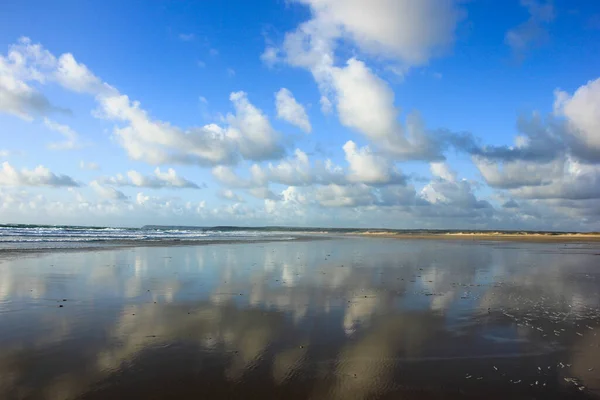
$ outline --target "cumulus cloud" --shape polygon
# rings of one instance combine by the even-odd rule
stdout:
[[[32,44],[29,39],[25,38],[10,48],[8,56],[0,58],[0,111],[8,112],[29,120],[36,115],[59,109],[54,107],[40,94],[26,83],[31,81],[41,84],[54,81],[70,91],[92,95],[98,103],[96,116],[120,123],[114,130],[115,137],[131,158],[153,164],[177,163],[207,165],[229,164],[237,162],[241,158],[257,161],[280,158],[284,153],[279,133],[274,130],[265,114],[249,102],[245,92],[235,92],[229,96],[236,113],[227,115],[225,128],[215,124],[183,129],[166,122],[154,119],[142,108],[139,102],[134,101],[97,77],[84,64],[80,63],[69,53],[62,54],[57,58],[38,44]],[[50,125],[66,134],[66,129],[50,121]]]
[[[307,154],[300,149],[296,149],[293,156],[285,159],[276,164],[270,163],[266,169],[261,169],[263,177],[263,181],[273,182],[286,185],[297,186],[306,186],[316,184],[322,184],[326,185],[331,183],[340,184],[345,184],[348,182],[345,171],[341,167],[336,165],[329,159],[323,160],[314,160],[311,162]]]
[[[285,88],[281,88],[275,95],[276,103],[277,117],[288,122],[293,125],[297,126],[308,133],[311,132],[311,125],[307,114],[303,106],[297,102],[292,93],[292,92]]]
[[[275,65],[278,61],[279,57],[278,56],[278,50],[276,47],[270,46],[264,50],[260,57],[261,61],[269,67],[271,67]]]
[[[447,163],[443,162],[434,162],[430,164],[430,170],[433,175],[447,181],[452,182],[456,181],[456,173],[450,169]]]
[[[357,182],[369,184],[379,184],[400,183],[404,182],[404,178],[400,172],[393,166],[390,161],[383,156],[372,152],[368,146],[360,148],[352,141],[348,141],[343,147],[346,160],[349,165],[348,181],[353,182]]]
[[[126,95],[100,97],[101,111],[100,116],[108,119],[125,122],[127,126],[114,128],[119,141],[132,159],[145,161],[152,164],[176,163],[208,165],[231,164],[237,162],[240,156],[250,160],[258,161],[279,158],[285,152],[279,141],[279,133],[273,129],[267,117],[248,101],[246,92],[234,92],[230,97],[236,113],[227,115],[228,126],[224,128],[214,124],[184,130],[168,123],[150,118],[137,102],[132,103]]]
[[[316,199],[320,205],[327,207],[353,207],[370,205],[375,201],[375,197],[370,187],[364,184],[360,184],[343,186],[334,184],[320,187],[316,189]]]
[[[562,174],[564,165],[564,159],[559,159],[546,163],[542,163],[523,161],[509,161],[501,163],[487,160],[474,156],[473,161],[488,185],[495,188],[504,189],[513,189],[525,186],[538,186],[547,185]]]
[[[464,179],[458,180],[456,174],[448,168],[446,164],[434,163],[430,165],[431,171],[435,178],[421,189],[420,196],[431,204],[448,206],[462,210],[493,209],[492,205],[488,201],[478,199],[475,194],[472,186],[470,182]]]
[[[348,60],[345,66],[339,67],[335,65],[336,47],[344,40],[355,45],[364,52],[400,62],[404,70],[410,66],[423,64],[442,49],[451,45],[454,39],[454,29],[463,14],[453,0],[426,0],[418,2],[409,1],[381,0],[367,3],[357,0],[344,1],[336,0],[301,0],[311,8],[312,19],[303,23],[294,31],[286,34],[280,50],[288,64],[308,69],[312,74],[322,94],[321,105],[323,113],[329,113],[335,104],[341,124],[364,135],[378,147],[387,150],[400,160],[428,160],[443,159],[442,150],[458,139],[445,135],[431,135],[416,115],[409,116],[406,128],[398,122],[399,113],[394,104],[394,94],[389,85],[375,74],[364,62],[355,57]]]
[[[125,126],[115,128],[114,132],[120,144],[132,159],[147,162],[151,164],[178,163],[208,165],[235,162],[234,144],[227,140],[225,130],[214,124],[183,130],[166,122],[152,119],[140,106],[138,102],[133,102],[125,95],[99,97],[100,111],[98,115],[104,118],[125,123]]]
[[[41,116],[45,125],[66,138],[54,148],[77,148],[77,132],[46,115],[57,110],[38,91],[44,85],[54,83],[70,91],[91,96],[97,103],[96,116],[114,123],[113,137],[131,159],[157,165],[190,164],[212,167],[213,177],[225,186],[217,196],[239,203],[244,200],[237,192],[264,200],[264,210],[235,204],[210,211],[205,204],[187,203],[175,198],[159,198],[140,193],[131,202],[115,187],[128,186],[148,188],[199,188],[197,184],[178,176],[172,168],[144,175],[136,171],[90,182],[90,186],[103,200],[93,204],[77,194],[79,205],[91,203],[101,211],[160,210],[171,215],[225,215],[236,218],[263,216],[281,221],[284,215],[307,219],[317,215],[328,221],[375,218],[387,222],[391,215],[403,221],[441,226],[453,218],[480,226],[498,221],[543,220],[545,216],[599,216],[600,176],[596,165],[600,157],[598,110],[600,79],[589,82],[571,93],[556,90],[554,114],[544,117],[537,113],[519,118],[513,144],[486,146],[470,134],[427,129],[417,113],[408,113],[404,122],[391,86],[374,71],[387,70],[408,71],[411,66],[422,65],[452,43],[454,28],[461,15],[454,1],[426,0],[420,2],[381,0],[369,4],[356,0],[301,0],[310,7],[312,18],[285,36],[281,47],[270,46],[263,57],[266,62],[283,62],[310,70],[318,86],[323,112],[336,112],[341,124],[363,137],[344,141],[341,167],[328,159],[315,159],[300,148],[287,156],[283,146],[285,139],[273,128],[266,113],[251,103],[245,91],[230,93],[231,111],[212,125],[181,127],[154,117],[140,104],[106,83],[68,53],[55,57],[41,46],[23,38],[0,59],[0,110],[28,120]],[[53,174],[46,167],[18,170],[4,162],[0,171],[1,186],[78,186],[71,177]],[[479,196],[477,184],[460,178],[444,161],[444,153],[452,148],[468,152],[488,186],[497,191],[488,196],[498,208]],[[305,109],[285,87],[275,94],[277,116],[308,132],[312,128]],[[404,160],[427,161],[434,179],[424,184],[414,180],[414,187],[395,165]],[[400,26],[388,16],[411,11],[410,23]],[[368,11],[382,17],[378,23],[356,17]],[[345,62],[339,57],[342,46],[354,56]],[[369,66],[367,55],[377,55],[377,67]],[[80,162],[80,169],[98,169],[94,163]],[[436,24],[414,22],[420,19],[431,21],[444,20]],[[414,48],[403,41],[413,35]],[[450,17],[444,17],[440,11],[449,11]],[[533,1],[522,1],[535,9]],[[366,139],[366,145],[354,143]]]
[[[394,105],[394,93],[386,82],[378,77],[361,61],[353,58],[348,61],[346,66],[341,68],[335,67],[331,69],[332,84],[335,94],[335,99],[340,121],[343,125],[353,129],[364,135],[369,139],[379,148],[391,154],[398,159],[405,160],[415,159],[432,160],[443,158],[442,150],[444,146],[443,135],[434,136],[429,134],[420,118],[416,113],[408,116],[405,127],[398,122],[399,112]]]
[[[227,119],[229,126],[227,133],[227,137],[235,143],[243,157],[250,160],[259,161],[279,158],[284,155],[284,150],[279,141],[279,133],[273,129],[268,119],[264,113],[249,102],[245,92],[235,92],[230,95],[230,99],[234,106],[236,113],[227,115]]]
[[[156,189],[163,188],[187,188],[198,189],[201,187],[193,182],[179,176],[174,169],[170,168],[165,172],[161,171],[158,167],[154,170],[154,174],[149,176],[144,175],[137,171],[133,170],[127,171],[127,178],[121,174],[118,174],[114,177],[110,177],[101,179],[101,183],[117,186],[128,186],[150,188]]]
[[[298,0],[310,6],[313,19],[308,22],[321,26],[320,33],[330,35],[332,39],[348,39],[357,45],[361,50],[374,55],[394,58],[405,64],[416,65],[426,63],[430,58],[451,45],[454,40],[454,33],[456,25],[463,15],[454,0],[375,0],[367,3],[361,0]]]
[[[458,147],[460,147],[475,156],[479,156],[490,160],[505,161],[521,161],[546,162],[551,161],[560,156],[568,149],[568,144],[565,143],[565,125],[551,116],[544,119],[539,113],[535,112],[529,116],[521,115],[517,121],[517,128],[518,134],[515,138],[514,145],[489,145],[479,146],[473,139],[467,140]]]
[[[0,72],[0,111],[5,113],[12,114],[26,120],[32,120],[33,116],[42,115],[55,111],[64,111],[52,105],[47,98],[23,82],[17,80],[10,76],[4,75]],[[0,63],[3,61],[0,58]]]
[[[555,174],[545,185],[533,185],[520,187],[510,191],[514,196],[523,198],[534,199],[558,199],[579,200],[600,199],[600,165],[589,164],[583,163],[572,158],[568,158],[561,169],[559,174]]]
[[[270,164],[268,168],[268,178],[269,180],[288,185],[301,186],[313,183],[315,179],[310,163],[308,155],[300,149],[296,149],[293,158],[284,160],[276,165]]]
[[[320,101],[321,109],[322,113],[326,115],[331,113],[333,110],[333,106],[330,100],[327,96],[323,95],[320,97]]]
[[[374,153],[366,146],[360,149],[354,142],[348,141],[343,148],[348,162],[348,170],[334,164],[331,160],[316,160],[312,162],[304,151],[296,149],[293,155],[275,164],[270,162],[265,168],[255,164],[250,169],[250,177],[240,177],[232,168],[225,166],[218,166],[213,169],[213,176],[224,185],[231,188],[253,188],[268,187],[269,183],[274,183],[291,186],[327,185],[333,184],[342,186],[363,183],[371,185],[404,184],[406,179],[399,170],[394,167],[389,159]]]
[[[508,31],[505,36],[505,42],[516,54],[521,56],[532,47],[540,44],[547,39],[547,25],[553,21],[555,17],[555,11],[551,0],[521,0],[520,3],[522,7],[526,8],[530,18],[527,21]]]
[[[48,145],[48,148],[52,150],[71,150],[76,149],[81,147],[78,133],[71,128],[67,125],[61,124],[51,120],[47,118],[44,118],[44,124],[47,128],[60,134],[64,137],[64,141],[58,142],[53,142]]]
[[[31,170],[24,168],[20,170],[16,169],[6,161],[4,161],[0,170],[0,185],[5,186],[39,186],[62,187],[75,187],[79,185],[74,179],[67,175],[56,175],[47,168],[42,165],[39,165]]]
[[[27,120],[53,112],[69,113],[69,110],[52,105],[48,99],[31,86],[32,82],[38,84],[45,84],[49,82],[56,82],[67,89],[77,92],[94,94],[107,90],[104,84],[96,77],[82,64],[77,63],[71,54],[66,53],[57,58],[38,44],[33,44],[29,38],[23,37],[18,42],[10,47],[7,57],[0,56],[0,111],[6,112]]]
[[[233,168],[226,166],[218,166],[212,169],[212,173],[215,178],[226,186],[234,188],[248,188],[262,186],[267,183],[264,173],[258,165],[254,165],[250,170],[251,176],[247,178],[244,178],[237,175]]]
[[[127,199],[126,195],[120,191],[112,187],[102,185],[97,181],[93,181],[88,184],[99,196],[105,199],[122,201]]]
[[[76,61],[73,55],[69,53],[64,53],[58,59],[56,69],[53,74],[53,78],[64,87],[72,91],[80,93],[96,94],[113,90],[113,89],[102,83],[102,81],[97,77],[83,64]]]
[[[248,193],[254,197],[261,199],[276,200],[280,200],[280,197],[267,187],[256,187],[248,189]]]
[[[1,164],[0,173],[0,186],[13,186],[17,187],[26,186],[38,186],[61,187],[76,187],[80,185],[71,177],[66,175],[56,175],[47,168],[41,165],[31,170],[24,168],[20,170],[16,169],[6,161]]]
[[[559,90],[555,90],[555,102],[554,106],[556,114],[563,116],[567,119],[569,127],[568,132],[572,137],[576,139],[579,149],[585,151],[582,147],[587,147],[588,152],[598,156],[600,160],[600,77],[578,88],[572,96],[566,92]]]
[[[228,200],[234,201],[239,203],[244,202],[244,200],[241,196],[229,189],[222,189],[218,192],[218,196],[223,199]]]

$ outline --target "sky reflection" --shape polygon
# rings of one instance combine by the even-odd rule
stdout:
[[[248,393],[304,398],[357,398],[419,392],[426,398],[440,393],[503,396],[516,391],[524,395],[566,396],[600,394],[599,360],[600,303],[597,247],[590,245],[515,244],[346,238],[329,240],[188,247],[158,247],[52,254],[3,260],[0,264],[0,397],[56,399],[164,395],[182,396],[203,395],[242,397]]]

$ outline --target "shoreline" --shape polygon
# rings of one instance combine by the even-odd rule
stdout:
[[[500,241],[523,242],[571,243],[576,242],[586,243],[593,242],[600,242],[600,234],[557,234],[553,235],[545,234],[514,234],[492,233],[440,233],[418,234],[401,233],[379,232],[361,232],[347,234],[351,236],[377,238],[386,238],[414,240],[452,240],[475,241]]]
[[[357,238],[409,240],[431,240],[454,241],[483,242],[517,242],[540,243],[600,243],[600,234],[514,234],[492,233],[420,233],[416,234],[406,233],[380,232],[374,231],[339,233],[314,231],[305,236],[297,236],[284,240],[266,237],[261,239],[251,240],[218,239],[214,240],[158,240],[154,241],[124,240],[91,241],[84,244],[61,247],[48,247],[38,248],[34,247],[12,248],[0,248],[0,261],[30,255],[39,255],[48,253],[81,252],[130,249],[135,248],[158,247],[183,247],[216,245],[245,244],[282,243],[351,238]],[[58,243],[78,243],[82,242],[54,242]]]
[[[311,235],[313,236],[299,236],[284,240],[273,238],[267,238],[252,240],[236,240],[228,239],[206,240],[187,240],[183,241],[179,240],[144,241],[136,240],[102,241],[88,242],[85,245],[66,247],[24,248],[8,248],[4,249],[0,248],[0,261],[21,256],[34,255],[38,255],[48,253],[81,252],[130,249],[135,248],[160,247],[188,247],[213,245],[244,244],[249,244],[278,243],[301,242],[317,240],[329,240],[331,237]],[[80,242],[54,242],[57,243],[82,243]]]

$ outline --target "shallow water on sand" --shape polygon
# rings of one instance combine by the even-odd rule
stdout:
[[[600,395],[600,244],[562,244],[346,238],[314,241],[174,247],[150,247],[21,256],[0,261],[0,399],[261,398],[361,399],[366,398],[593,398]]]

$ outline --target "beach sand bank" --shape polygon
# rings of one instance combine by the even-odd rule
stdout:
[[[420,234],[367,231],[369,232],[351,233],[348,235],[357,236],[374,237],[404,239],[445,240],[468,240],[491,241],[543,242],[551,242],[555,243],[566,242],[600,242],[600,234],[592,233],[588,234],[584,233],[563,234],[559,233],[553,234],[538,234],[534,233],[512,234],[500,232],[478,233],[430,233]]]

